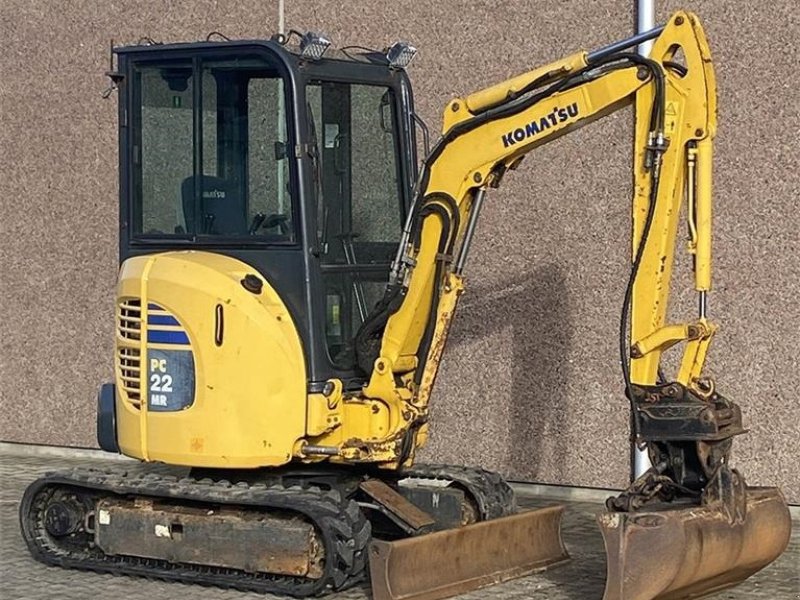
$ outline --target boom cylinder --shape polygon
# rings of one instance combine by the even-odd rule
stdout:
[[[475,193],[471,212],[462,244],[459,251],[454,270],[455,273],[460,275],[462,273],[473,237],[478,218],[486,193],[484,189],[478,189]]]

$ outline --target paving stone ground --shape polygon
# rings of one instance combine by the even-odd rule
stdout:
[[[39,475],[47,471],[78,466],[103,466],[94,461],[24,456],[14,452],[0,451],[0,585],[0,600],[106,600],[146,599],[151,600],[241,600],[252,599],[271,600],[277,597],[136,578],[91,573],[44,566],[31,558],[19,533],[17,515],[19,500],[25,487]],[[605,573],[605,560],[601,536],[595,525],[594,516],[602,507],[598,503],[568,502],[566,511],[563,536],[572,559],[569,563],[553,570],[461,596],[462,600],[500,599],[517,600],[592,600],[602,598]],[[788,550],[778,561],[737,588],[717,594],[714,598],[721,600],[800,600],[800,521],[794,520],[794,531]],[[535,507],[564,503],[551,498],[530,495],[522,487],[518,493],[522,506]],[[332,600],[370,600],[368,588],[358,588],[328,598]]]

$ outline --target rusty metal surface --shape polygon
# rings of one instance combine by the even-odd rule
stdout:
[[[718,505],[700,506],[671,510],[628,513],[603,513],[597,517],[603,535],[607,557],[607,577],[604,600],[672,600],[698,598],[738,584],[774,561],[787,547],[791,533],[791,517],[784,498],[776,488],[748,488],[746,500],[746,516],[742,522],[731,523]]]
[[[377,502],[390,511],[414,529],[418,530],[434,525],[436,521],[432,516],[413,504],[404,496],[382,481],[377,479],[369,479],[360,483],[360,488]]]
[[[479,521],[478,510],[475,505],[465,494],[463,490],[452,486],[444,486],[408,485],[405,481],[400,481],[398,489],[410,502],[436,519],[434,530],[443,530],[458,527]]]
[[[373,600],[436,600],[527,575],[564,561],[569,558],[560,534],[563,506],[553,506],[474,524],[459,528],[392,542],[374,541],[370,548],[370,571],[372,583]]]
[[[145,501],[107,499],[97,502],[95,520],[95,543],[107,554],[136,556],[188,563],[242,569],[251,572],[265,572],[301,576],[315,579],[321,576],[322,549],[312,525],[295,517],[268,516],[255,511],[223,510],[218,511],[184,506],[162,506]]]

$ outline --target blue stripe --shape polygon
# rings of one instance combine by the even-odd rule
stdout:
[[[163,308],[156,304],[152,303],[148,303],[148,309],[151,310],[164,310]]]
[[[176,318],[170,315],[148,315],[148,323],[152,325],[179,326],[180,324]]]
[[[147,338],[149,343],[178,344],[189,344],[189,340],[187,334],[182,331],[166,331],[152,330],[148,329],[148,334]]]

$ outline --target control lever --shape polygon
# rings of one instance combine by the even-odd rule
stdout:
[[[267,216],[263,213],[255,213],[253,220],[248,231],[249,235],[255,235],[262,225]]]
[[[285,214],[277,214],[272,214],[265,218],[262,227],[266,229],[269,229],[277,227],[282,235],[286,235],[291,231],[287,223],[289,217]]]

